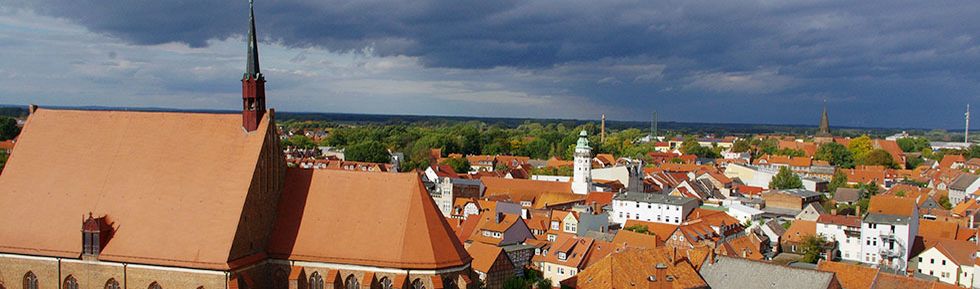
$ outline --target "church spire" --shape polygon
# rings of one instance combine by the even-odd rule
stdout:
[[[242,80],[242,95],[243,105],[242,107],[243,127],[247,132],[255,131],[258,127],[266,111],[266,106],[264,85],[265,80],[259,69],[259,59],[256,34],[256,28],[254,18],[254,2],[250,0],[250,13],[247,51],[246,68]]]
[[[824,105],[820,123],[819,126],[819,130],[817,134],[817,136],[824,136],[822,137],[830,136],[829,125],[829,120],[827,111],[826,102],[825,101]]]
[[[262,77],[260,72],[258,54],[256,31],[254,16],[254,4],[253,0],[249,0],[250,8],[250,16],[249,20],[250,24],[248,34],[247,62],[245,74],[242,79],[255,78],[260,78]]]

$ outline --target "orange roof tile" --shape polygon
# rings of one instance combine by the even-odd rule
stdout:
[[[244,132],[240,114],[58,110],[40,108],[31,114],[17,142],[16,153],[11,155],[0,178],[0,246],[0,252],[78,258],[82,249],[81,223],[83,216],[91,212],[98,216],[108,215],[117,229],[100,255],[101,260],[210,269],[229,269],[229,261],[246,256],[231,253],[248,194],[265,140],[275,138],[268,113],[256,131]]]
[[[878,274],[879,270],[875,268],[858,265],[829,261],[821,260],[817,266],[818,271],[833,272],[843,288],[852,289],[871,289]]]
[[[666,287],[658,287],[679,289],[686,288],[708,288],[708,284],[703,280],[695,269],[687,262],[678,262],[672,259],[671,249],[663,247],[658,249],[646,249],[628,248],[611,254],[579,273],[575,281],[574,288],[587,289],[632,288],[657,288],[657,282],[666,283]],[[655,264],[663,264],[667,267],[659,275]],[[651,281],[647,276],[657,276],[656,282]],[[667,281],[666,275],[673,276],[673,281]]]
[[[489,272],[495,262],[499,257],[504,252],[502,248],[496,246],[478,242],[474,242],[466,248],[467,251],[473,259],[471,267],[478,271],[485,273]]]
[[[619,230],[614,238],[612,242],[618,246],[623,247],[633,247],[638,248],[653,249],[662,245],[662,241],[655,235],[651,235],[638,233],[627,230]]]
[[[882,195],[871,196],[868,212],[888,215],[903,216],[911,216],[917,210],[917,206],[915,200],[893,196]]]
[[[268,249],[272,256],[297,260],[398,268],[433,269],[461,266],[468,263],[471,259],[441,214],[422,183],[418,175],[411,173],[372,173],[326,170],[288,169],[279,208],[279,215]],[[337,234],[343,234],[344,238],[336,238]]]
[[[816,222],[811,221],[799,220],[795,220],[781,237],[781,239],[791,242],[798,243],[802,242],[806,236],[816,235]]]
[[[635,226],[641,226],[646,227],[648,231],[652,232],[662,240],[666,240],[670,236],[678,229],[678,225],[649,222],[637,220],[627,220],[623,227],[623,228],[627,228]]]
[[[918,235],[926,239],[956,239],[958,235],[959,227],[957,223],[942,221],[938,220],[920,219],[919,224]]]

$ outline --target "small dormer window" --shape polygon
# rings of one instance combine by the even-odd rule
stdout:
[[[111,226],[107,224],[105,216],[96,218],[90,213],[87,219],[83,223],[82,233],[83,235],[83,255],[94,256],[98,256],[104,246],[111,236]]]
[[[567,260],[567,254],[564,252],[559,252],[558,254],[558,258],[563,261],[566,260]]]

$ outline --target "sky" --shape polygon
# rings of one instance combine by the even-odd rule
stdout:
[[[594,119],[604,112],[610,120],[648,121],[655,110],[661,121],[728,123],[817,124],[824,104],[829,110],[831,126],[942,128],[962,128],[966,104],[980,105],[979,1],[722,1],[434,0],[353,0],[349,1],[256,0],[255,7],[262,71],[267,79],[267,103],[280,111]],[[68,106],[113,106],[191,109],[238,109],[248,18],[247,0],[138,0],[116,1],[72,0],[0,0],[0,104],[29,104]]]

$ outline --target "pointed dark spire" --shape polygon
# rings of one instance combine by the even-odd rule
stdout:
[[[250,23],[248,35],[247,62],[246,70],[242,79],[254,78],[252,79],[257,79],[262,77],[259,66],[259,57],[257,44],[256,29],[254,13],[254,4],[253,0],[250,0],[250,17],[249,21]]]
[[[824,105],[818,132],[816,136],[830,136],[829,125],[829,121],[826,104],[826,101],[824,101]]]

